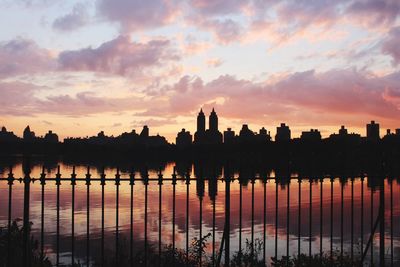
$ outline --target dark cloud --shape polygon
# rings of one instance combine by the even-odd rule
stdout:
[[[216,18],[218,19],[209,19],[205,18],[198,16],[200,17],[196,17],[188,19],[190,23],[202,29],[212,33],[220,44],[228,44],[232,42],[240,40],[244,32],[244,29],[242,25],[236,21],[229,18],[222,19]]]
[[[36,93],[45,88],[28,83],[18,82],[0,82],[0,107],[1,105],[0,114],[2,115],[25,116],[33,115],[34,111],[37,106],[37,100],[35,97]]]
[[[129,36],[120,36],[95,48],[90,47],[79,50],[62,52],[59,56],[59,62],[62,70],[103,72],[113,74],[134,76],[140,74],[148,68],[160,66],[168,62],[179,60],[179,55],[172,47],[170,41],[166,40],[154,40],[144,43],[131,42]]]
[[[351,1],[350,5],[346,11],[347,15],[355,16],[367,22],[367,25],[374,27],[382,24],[387,25],[393,24],[400,15],[400,2],[397,0],[358,0],[356,1]]]
[[[79,28],[87,24],[89,20],[89,16],[86,9],[85,5],[81,4],[76,4],[73,8],[71,12],[67,14],[56,19],[53,23],[53,28],[57,30],[64,31],[71,31]]]
[[[179,9],[177,5],[178,1],[168,0],[152,0],[148,1],[136,0],[97,0],[97,10],[99,15],[110,21],[119,23],[124,31],[132,31],[160,27],[170,22]]]
[[[397,66],[400,62],[400,27],[395,27],[389,32],[388,37],[384,41],[382,47],[382,51],[383,53],[391,56],[393,61],[393,65]]]
[[[190,5],[200,13],[204,15],[220,15],[235,14],[241,12],[243,8],[249,5],[251,1],[249,0],[233,0],[229,1],[223,0],[215,0],[211,1],[207,0],[190,0]]]

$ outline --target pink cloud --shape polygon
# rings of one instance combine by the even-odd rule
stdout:
[[[220,58],[211,58],[206,61],[207,66],[211,67],[215,67],[215,68],[220,66],[224,63],[223,62]]]
[[[0,110],[0,114],[5,115],[18,116],[22,116],[31,115],[34,109],[37,104],[35,96],[36,93],[45,88],[38,86],[32,84],[20,82],[0,82],[0,104],[1,108]]]
[[[59,56],[59,62],[62,70],[79,71],[87,71],[102,72],[120,75],[125,75],[134,76],[139,74],[154,67],[159,67],[169,62],[179,60],[179,54],[171,46],[170,40],[154,40],[144,43],[131,42],[129,36],[120,36],[95,48],[90,47],[79,50],[62,52]]]
[[[33,74],[51,70],[54,70],[55,66],[56,66],[55,61],[50,51],[39,47],[34,41],[21,38],[17,38],[9,41],[0,43],[0,78],[10,77],[12,76],[24,74]]]
[[[400,115],[400,89],[398,85],[400,80],[400,73],[396,72],[386,76],[378,76],[350,69],[321,72],[309,71],[288,74],[274,80],[262,82],[256,82],[241,79],[228,75],[221,76],[209,82],[203,81],[200,77],[184,76],[173,85],[160,88],[158,94],[153,90],[144,97],[129,95],[117,97],[111,96],[100,96],[95,93],[83,92],[73,95],[53,95],[42,98],[37,97],[37,93],[40,88],[33,85],[17,83],[0,83],[0,96],[2,108],[0,114],[13,116],[48,114],[76,117],[112,112],[116,113],[128,111],[133,112],[135,116],[148,117],[149,120],[142,119],[140,123],[147,121],[155,124],[159,123],[173,124],[173,119],[177,116],[194,116],[200,107],[210,110],[215,107],[222,118],[228,121],[240,121],[259,124],[272,125],[284,121],[294,125],[339,125],[345,123],[354,126],[361,126],[370,119],[375,119],[389,126],[398,127],[398,119]]]
[[[351,118],[355,121],[360,118],[384,118],[388,120],[392,120],[400,115],[400,111],[396,104],[384,97],[386,87],[394,84],[394,77],[400,77],[399,72],[389,76],[377,77],[351,70],[333,70],[323,73],[318,73],[311,71],[290,74],[273,83],[256,83],[246,80],[239,80],[232,76],[226,75],[205,84],[200,78],[184,77],[169,89],[176,93],[170,94],[170,112],[176,114],[193,113],[203,105],[210,106],[215,105],[224,117],[234,119],[244,119],[255,122],[262,122],[276,120],[286,120],[298,123],[308,123],[312,122],[325,123],[335,122]]]

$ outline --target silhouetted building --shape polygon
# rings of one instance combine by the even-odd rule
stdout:
[[[255,136],[254,132],[250,130],[247,124],[243,124],[242,127],[242,128],[239,133],[239,137],[241,141],[250,140]]]
[[[194,141],[195,144],[221,144],[222,142],[223,136],[222,138],[222,133],[218,131],[218,117],[214,109],[212,111],[209,117],[209,129],[208,129],[204,131],[205,127],[205,119],[203,111],[201,109],[198,115],[197,120],[197,130],[195,134]]]
[[[143,126],[143,128],[140,134],[141,137],[149,137],[149,129],[147,125]]]
[[[167,146],[168,144],[168,143],[165,137],[161,136],[158,134],[155,136],[149,136],[142,142],[148,147],[158,147]]]
[[[348,134],[348,130],[345,128],[346,127],[342,125],[340,129],[339,130],[339,135],[344,136],[342,135],[347,135]]]
[[[400,129],[396,129],[395,132],[395,134],[400,136]]]
[[[275,137],[275,141],[280,142],[285,141],[283,142],[290,141],[291,137],[291,132],[289,128],[285,123],[280,123],[282,124],[278,127],[277,128],[277,132]]]
[[[329,139],[335,141],[344,142],[357,143],[361,141],[361,137],[360,135],[355,133],[351,133],[349,134],[347,129],[342,125],[340,129],[339,130],[338,134],[331,134],[329,137]]]
[[[303,140],[312,141],[320,141],[321,139],[321,133],[316,129],[312,129],[309,131],[303,131],[301,135],[301,139]]]
[[[194,139],[194,143],[199,144],[204,144],[205,142],[205,130],[206,132],[205,126],[206,122],[205,120],[205,116],[202,110],[203,109],[201,109],[197,117],[197,131],[195,132]]]
[[[218,132],[218,117],[213,107],[211,114],[210,112],[209,121],[209,130],[212,132]]]
[[[378,141],[380,139],[379,128],[379,124],[374,121],[370,121],[372,122],[366,126],[367,134],[367,140],[370,141]]]
[[[35,138],[35,133],[32,131],[30,129],[29,124],[24,130],[23,135],[23,139],[26,141],[34,141],[36,137]]]
[[[270,132],[268,131],[263,127],[259,130],[259,133],[257,137],[259,141],[270,141],[271,139]]]
[[[206,127],[205,124],[206,126],[205,116],[202,110],[203,109],[201,109],[197,117],[197,132],[205,132],[206,128]]]
[[[121,134],[121,135],[116,138],[118,143],[126,145],[131,145],[140,143],[139,142],[139,136],[134,129],[129,133],[125,132]]]
[[[234,142],[235,138],[235,133],[231,128],[227,128],[227,129],[228,130],[224,131],[224,138],[223,142],[226,144],[232,144]]]
[[[192,136],[189,131],[185,131],[185,129],[182,129],[181,132],[178,133],[176,139],[176,145],[179,147],[186,147],[191,145],[192,143]]]
[[[45,135],[44,140],[49,143],[58,143],[59,141],[58,135],[54,133],[51,130]]]
[[[14,142],[19,140],[19,138],[12,132],[8,132],[6,128],[7,127],[2,127],[0,133],[0,141],[3,142]]]

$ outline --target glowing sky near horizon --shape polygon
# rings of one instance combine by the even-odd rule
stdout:
[[[307,1],[233,0],[147,0],[90,0],[86,1],[36,0],[0,0],[0,115],[0,124],[20,135],[27,124],[40,136],[51,129],[62,137],[95,135],[102,130],[108,135],[116,135],[134,129],[139,131],[144,124],[149,125],[151,134],[161,134],[173,141],[177,132],[182,128],[195,132],[195,118],[199,109],[203,107],[207,116],[214,106],[220,118],[220,131],[230,127],[238,132],[245,122],[255,131],[264,126],[274,135],[276,126],[281,122],[288,123],[297,137],[303,129],[318,128],[325,137],[344,124],[351,130],[365,135],[365,124],[371,120],[379,121],[382,130],[400,128],[400,0],[342,0],[338,1],[318,0]]]

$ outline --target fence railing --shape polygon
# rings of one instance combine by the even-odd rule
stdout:
[[[13,188],[16,183],[23,183],[22,266],[32,266],[32,249],[30,219],[30,193],[32,184],[39,183],[41,190],[39,249],[39,262],[44,265],[45,252],[45,206],[46,202],[45,187],[50,181],[56,185],[56,201],[55,266],[63,264],[60,260],[60,186],[70,186],[71,196],[70,262],[74,265],[77,261],[75,237],[76,195],[76,183],[84,183],[86,187],[86,243],[84,265],[89,266],[96,265],[105,266],[111,257],[105,249],[105,186],[115,186],[115,237],[113,266],[151,266],[155,264],[162,266],[166,263],[165,245],[170,245],[170,262],[181,260],[177,255],[176,227],[176,187],[178,182],[182,182],[186,185],[185,212],[185,220],[183,257],[190,266],[193,250],[192,245],[198,246],[195,252],[199,254],[195,265],[202,266],[206,258],[204,254],[209,253],[208,261],[213,266],[230,266],[233,254],[231,242],[238,242],[234,246],[240,252],[246,249],[243,245],[244,233],[243,219],[250,222],[250,237],[248,241],[251,259],[257,252],[255,235],[262,236],[260,243],[262,254],[259,260],[266,264],[271,261],[267,257],[267,233],[269,225],[274,225],[273,256],[276,260],[280,254],[288,257],[306,254],[311,258],[315,253],[322,257],[327,255],[333,261],[337,249],[339,262],[346,258],[355,264],[376,262],[381,266],[396,264],[394,241],[398,240],[394,235],[394,222],[393,179],[378,177],[337,178],[333,177],[312,178],[298,177],[289,177],[283,178],[266,176],[262,177],[235,177],[226,171],[223,178],[210,178],[192,177],[188,174],[179,178],[175,171],[167,178],[160,171],[157,177],[150,178],[146,171],[138,178],[133,171],[128,177],[122,177],[118,169],[114,177],[106,177],[104,171],[97,177],[92,177],[89,166],[85,177],[77,177],[74,167],[69,177],[62,177],[59,167],[55,177],[47,177],[44,168],[38,178],[31,177],[29,170],[25,170],[25,175],[21,178],[15,178],[12,169],[9,170],[8,177],[0,178],[0,184],[8,184],[8,191],[7,220],[7,253],[4,266],[16,266],[16,260],[13,256],[13,220],[12,216],[13,202]],[[199,230],[195,244],[191,241],[194,237],[190,230],[189,214],[191,213],[190,196],[190,183],[208,183],[209,189],[224,183],[223,219],[224,223],[221,240],[216,239],[216,199],[211,199],[211,240],[211,251],[204,251],[200,243],[205,242],[203,230],[203,197],[198,197],[199,205]],[[97,182],[101,187],[101,207],[100,258],[93,262],[92,255],[90,218],[91,214],[91,186]],[[135,250],[134,223],[135,212],[134,207],[134,188],[139,181],[144,188],[144,206],[140,208],[144,211],[143,248],[139,259]],[[120,219],[120,186],[129,187],[130,191],[129,245],[122,247]],[[158,241],[149,240],[150,232],[155,230],[148,227],[149,187],[158,187]],[[166,183],[172,184],[172,222],[168,233],[172,239],[170,244],[163,242],[165,231],[163,227],[163,188]],[[365,181],[375,185],[370,191],[369,215],[371,227],[368,231],[365,221]],[[334,198],[335,180],[340,182],[340,223],[336,225]],[[243,189],[245,185],[250,187],[250,198],[244,200],[251,203],[250,219],[243,217]],[[232,203],[239,204],[238,225],[232,230]],[[286,224],[286,241],[283,250],[278,242],[282,239],[278,227]],[[262,207],[261,228],[255,230],[255,212],[261,212],[255,205]],[[344,239],[344,223],[350,219],[350,244]],[[279,203],[280,185],[285,187],[284,193],[286,198],[284,207]],[[355,200],[354,185],[357,180],[357,200],[360,204],[359,211],[355,211]],[[344,187],[350,185],[350,199],[344,199]],[[334,228],[340,227],[339,247],[334,234]],[[267,196],[267,183],[274,184],[274,192]],[[262,195],[255,200],[255,188],[256,182]],[[273,200],[275,205],[273,212],[267,212],[268,205]],[[291,202],[294,198],[298,207],[294,215]],[[234,196],[231,195],[231,186],[239,184]],[[280,221],[279,213],[285,212],[286,223]],[[374,253],[374,239],[379,239],[378,250]],[[274,223],[267,223],[267,216],[273,215]],[[307,206],[308,214],[303,214],[302,204]],[[304,233],[304,217],[308,226],[308,231]],[[319,225],[315,222],[315,213],[319,214]],[[355,227],[359,228],[360,236],[355,236]],[[304,251],[304,244],[308,241],[308,253]],[[297,225],[297,232],[291,227],[295,221]],[[244,253],[237,253],[239,263]],[[309,201],[304,203],[304,190]],[[350,211],[345,211],[345,204],[350,205]],[[296,184],[296,191],[291,190],[292,183]],[[359,246],[360,253],[355,253],[355,246]],[[374,193],[378,195],[379,202],[375,202]],[[314,186],[318,186],[317,193],[313,192]],[[293,238],[297,239],[297,245],[293,245]],[[350,214],[350,218],[345,218],[345,213]],[[384,191],[387,183],[389,191]],[[355,218],[355,214],[359,214],[360,218]],[[238,235],[233,238],[233,231]],[[389,203],[385,203],[385,199],[389,199]],[[389,206],[388,214],[385,206]],[[377,253],[379,258],[373,258]],[[257,201],[262,198],[262,203]]]

